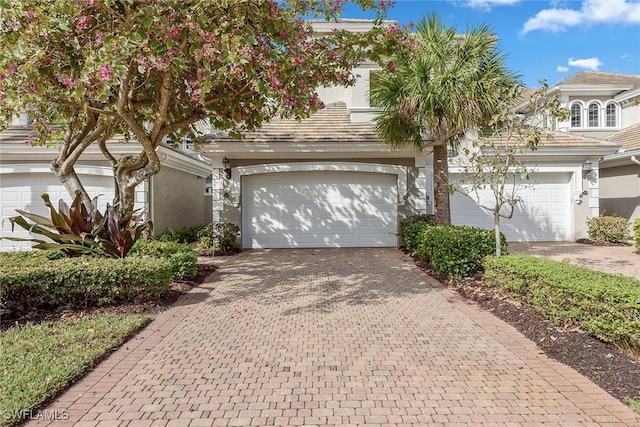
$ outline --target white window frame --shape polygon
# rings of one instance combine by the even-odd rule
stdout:
[[[618,119],[619,115],[618,113],[619,109],[616,103],[612,102],[609,102],[605,105],[604,110],[605,114],[604,115],[604,127],[609,128],[615,128],[619,127],[618,123]],[[609,107],[613,107],[613,124],[609,126]]]
[[[581,101],[575,101],[570,104],[569,108],[570,112],[570,127],[573,128],[582,128],[583,126],[583,122],[584,116],[583,118],[584,105]],[[577,116],[579,122],[577,126],[574,126],[574,113],[573,111],[575,106],[579,106],[579,113]]]
[[[602,127],[601,124],[601,104],[596,101],[590,101],[587,107],[586,112],[586,127],[591,128],[598,128]],[[592,107],[595,107],[595,110],[593,110],[595,113],[595,124],[592,124]]]

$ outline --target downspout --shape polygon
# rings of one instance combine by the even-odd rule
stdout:
[[[640,161],[636,156],[632,156],[631,155],[630,160],[633,162],[639,165],[640,165]]]
[[[153,186],[154,182],[154,176],[150,176],[148,180],[148,208],[149,218],[155,226],[155,221],[154,196]],[[154,228],[153,234],[155,234],[155,230]]]

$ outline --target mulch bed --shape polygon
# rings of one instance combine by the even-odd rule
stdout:
[[[80,317],[93,314],[109,313],[118,314],[141,314],[145,313],[154,315],[165,310],[176,302],[178,298],[186,293],[194,287],[204,282],[207,277],[216,270],[216,266],[209,264],[197,264],[197,271],[195,277],[190,280],[173,282],[167,291],[160,300],[147,302],[123,304],[121,305],[90,308],[86,310],[68,310],[55,312],[43,310],[35,310],[25,315],[17,317],[11,315],[11,313],[6,313],[0,316],[0,330],[4,330],[10,327],[38,323],[44,321]]]
[[[443,280],[437,277],[431,266],[414,258],[417,265],[424,271],[455,291],[463,297],[476,303],[483,309],[488,311],[513,326],[538,346],[547,356],[576,370],[615,397],[623,402],[626,397],[640,398],[640,359],[624,352],[614,345],[601,341],[591,334],[577,329],[566,329],[553,324],[534,309],[511,299],[494,288],[485,286],[480,275],[462,280]]]
[[[627,242],[609,242],[593,240],[586,238],[581,238],[576,240],[576,243],[589,245],[596,246],[632,246],[632,244]]]

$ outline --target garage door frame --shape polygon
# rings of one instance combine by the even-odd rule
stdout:
[[[567,183],[568,199],[566,205],[567,210],[566,214],[568,219],[566,237],[568,241],[574,241],[576,232],[576,219],[575,204],[582,204],[581,198],[585,189],[585,183],[581,176],[582,170],[581,166],[577,166],[574,164],[559,164],[555,165],[549,165],[535,166],[529,165],[534,172],[532,182],[537,174],[543,175],[551,173],[569,174],[569,179]],[[452,176],[458,176],[464,171],[459,165],[450,165],[449,172]],[[597,198],[594,202],[591,197],[589,207],[592,211],[597,210],[590,205],[594,203],[597,205]],[[526,241],[526,239],[519,238],[518,241]],[[491,227],[493,229],[493,221]]]
[[[403,166],[374,163],[336,162],[292,162],[290,163],[282,163],[264,164],[249,166],[237,167],[232,170],[231,199],[237,206],[241,206],[243,202],[242,191],[242,178],[247,176],[261,174],[266,174],[270,175],[274,174],[296,172],[347,172],[366,173],[390,175],[395,175],[397,196],[396,215],[397,213],[397,206],[406,203],[408,190],[407,177],[407,168]],[[246,223],[243,213],[243,225]],[[243,230],[243,234],[249,231]]]

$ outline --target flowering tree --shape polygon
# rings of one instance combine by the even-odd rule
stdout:
[[[494,221],[496,255],[501,257],[500,218],[511,219],[515,212],[515,208],[522,200],[520,195],[524,182],[530,179],[534,171],[535,167],[527,163],[526,154],[536,150],[544,141],[543,129],[539,126],[545,116],[549,119],[565,120],[568,116],[568,111],[561,107],[559,97],[547,97],[548,85],[542,80],[541,87],[531,93],[526,115],[522,116],[514,112],[511,103],[506,103],[502,111],[493,117],[485,134],[469,141],[469,145],[459,148],[460,156],[453,161],[462,169],[459,182],[451,185],[451,191],[456,191],[472,199],[478,206],[492,213]],[[511,89],[514,94],[507,99],[515,99],[522,88],[515,86]],[[481,196],[485,190],[489,190],[490,196],[485,201]],[[551,134],[546,134],[547,138],[552,139]]]
[[[86,148],[97,144],[112,166],[116,184],[116,201],[124,214],[133,210],[135,186],[159,172],[161,165],[155,150],[167,136],[179,137],[193,132],[195,123],[205,120],[217,129],[239,136],[276,116],[304,118],[323,106],[314,90],[319,86],[353,84],[352,68],[366,56],[375,57],[385,35],[379,18],[371,31],[357,34],[339,31],[323,37],[314,37],[310,25],[299,16],[321,16],[332,19],[339,15],[344,0],[218,0],[214,1],[176,0],[0,0],[0,114],[5,127],[15,113],[25,111],[33,120],[35,133],[34,144],[48,144],[60,140],[59,154],[51,163],[51,168],[71,195],[80,194],[85,205],[89,207],[91,202],[73,166]],[[120,132],[140,146],[138,154],[115,158],[106,140]],[[377,10],[381,17],[386,6],[384,1],[357,0],[363,8]]]

